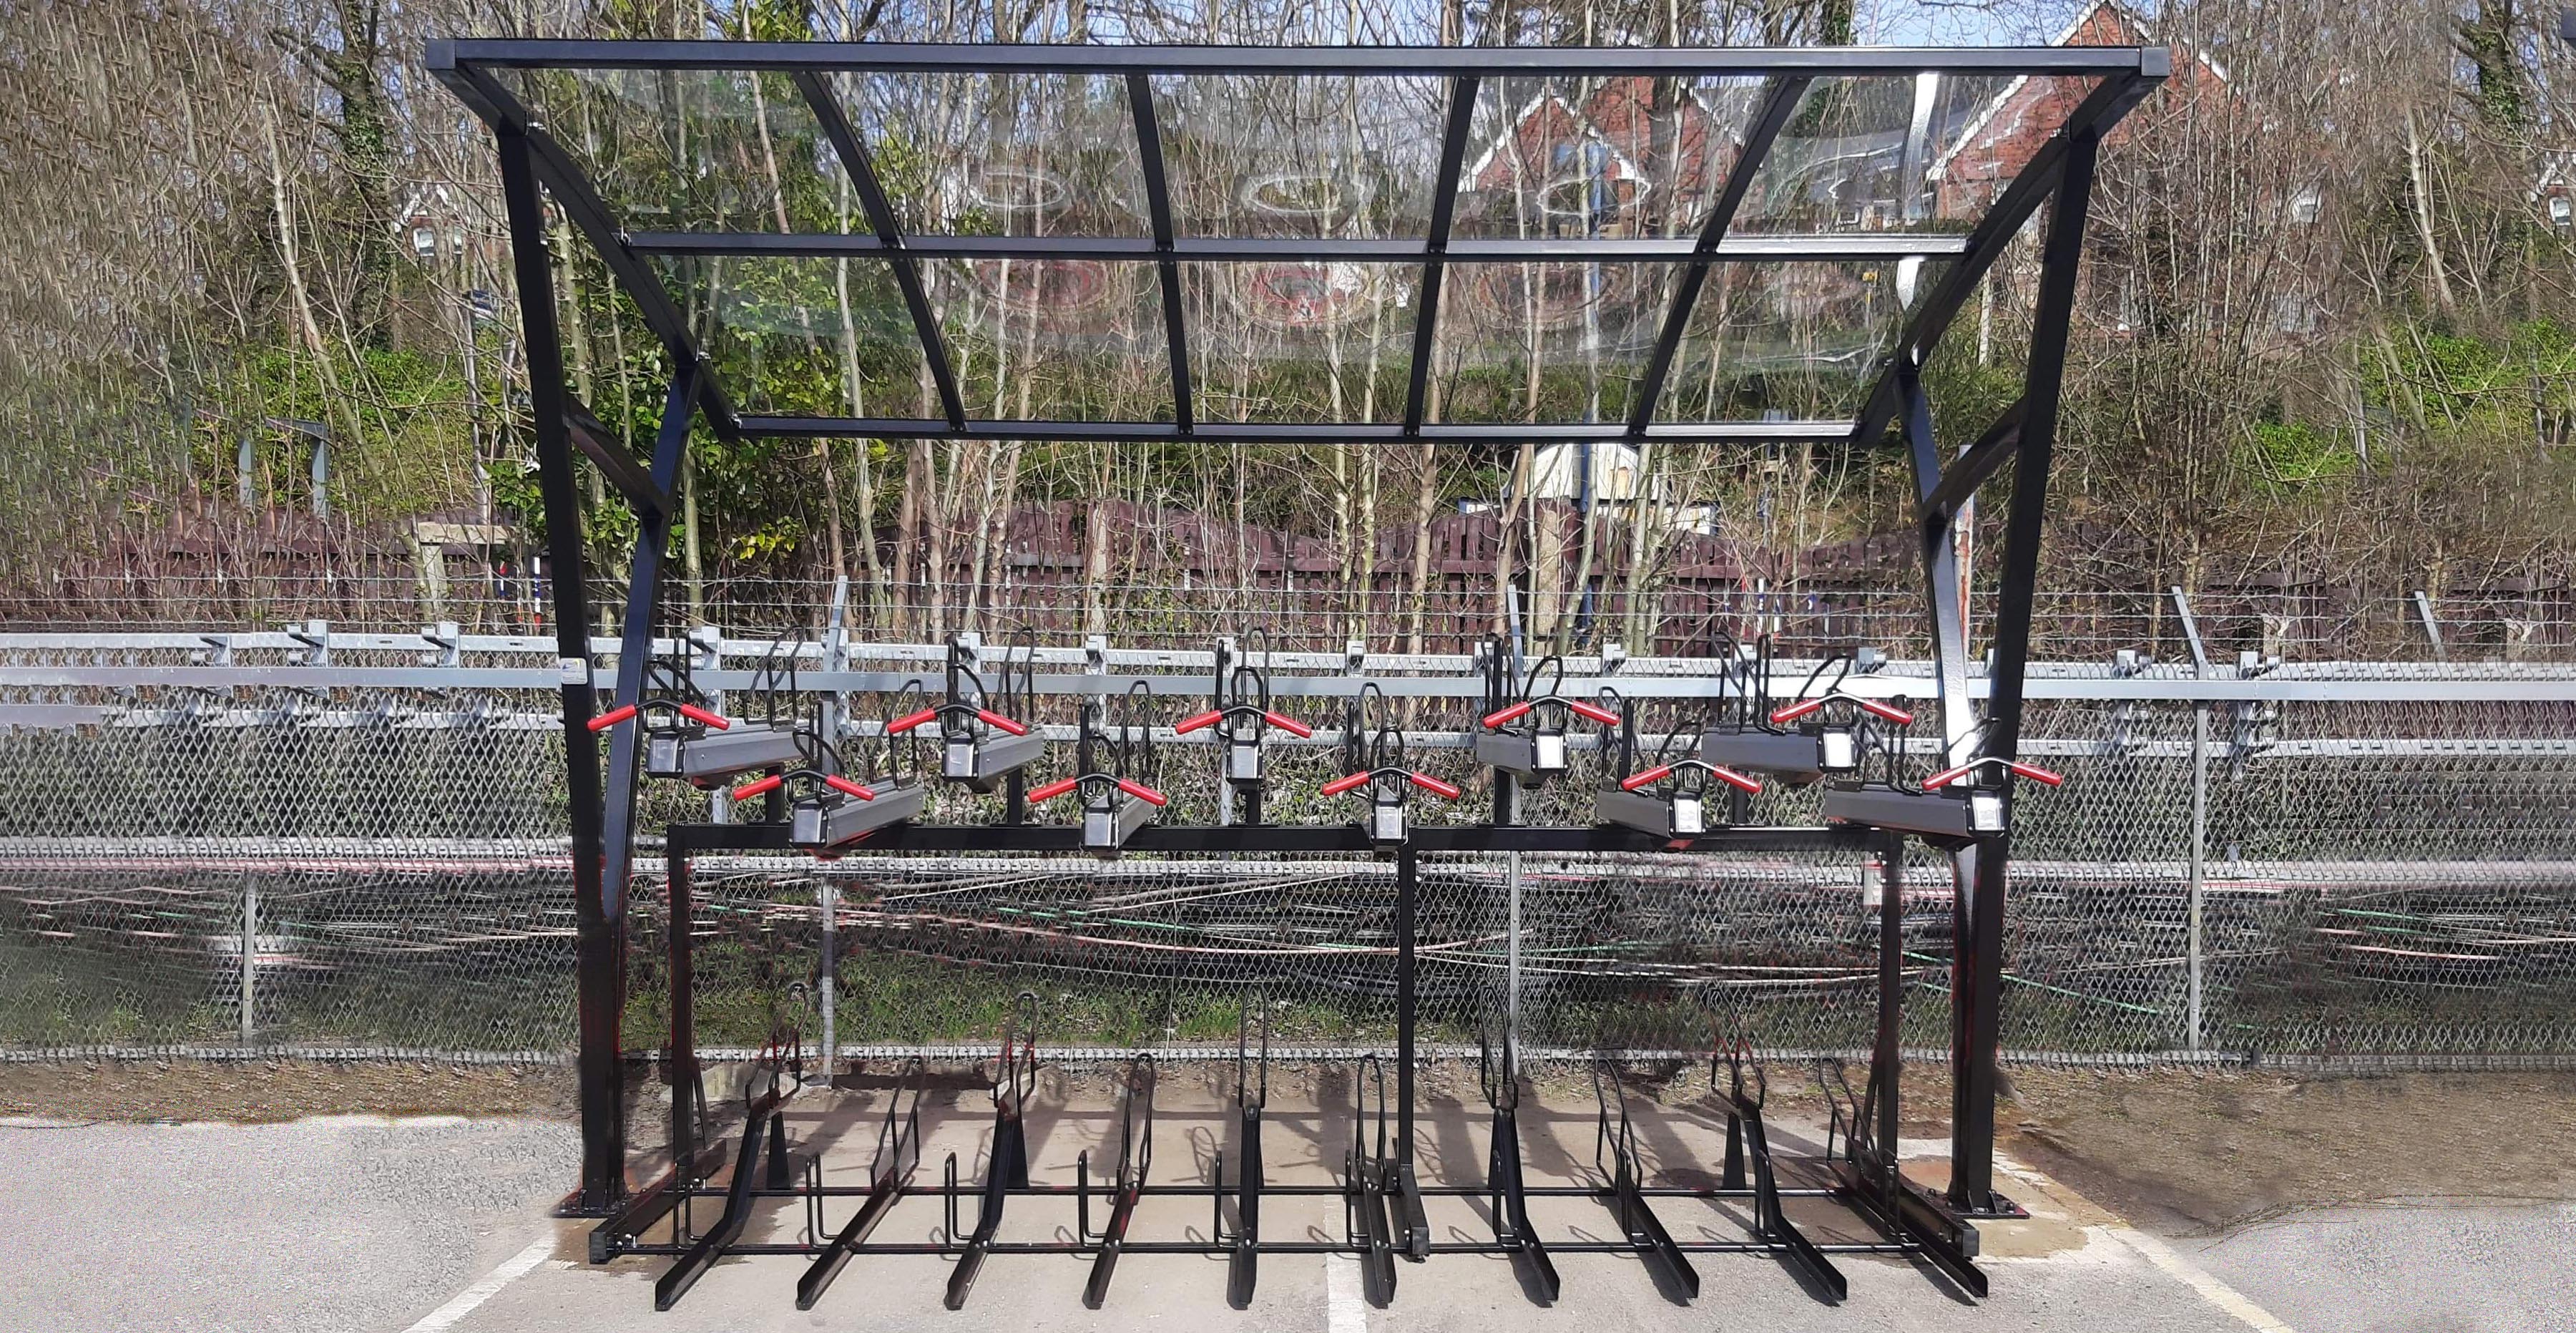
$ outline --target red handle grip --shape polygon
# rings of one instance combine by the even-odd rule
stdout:
[[[1208,712],[1185,719],[1175,725],[1174,729],[1175,735],[1187,735],[1214,725],[1224,717],[1223,709]]]
[[[1458,786],[1419,772],[1409,772],[1405,775],[1413,785],[1446,799],[1455,800],[1462,796],[1462,790]]]
[[[936,719],[938,715],[938,708],[928,708],[900,718],[888,723],[886,729],[887,734],[902,734]]]
[[[2007,760],[2004,766],[2015,775],[2053,787],[2063,785],[2065,779],[2063,775],[2021,762]]]
[[[628,704],[597,715],[591,718],[587,724],[588,730],[594,733],[600,732],[626,721],[635,716],[639,710],[636,704]]]
[[[1067,777],[1043,785],[1027,793],[1027,799],[1036,802],[1051,800],[1074,791],[1079,785],[1080,777]]]
[[[1972,772],[1977,766],[1974,762],[1941,771],[1924,780],[1922,786],[1925,791],[1933,791],[1947,786]]]
[[[1762,789],[1761,781],[1723,766],[1710,765],[1709,770],[1713,776],[1749,794],[1758,794]]]
[[[828,786],[864,801],[872,801],[877,794],[869,787],[838,775],[827,775],[821,780]]]
[[[1776,708],[1770,715],[1770,721],[1774,724],[1789,722],[1820,709],[1826,701],[1823,697],[1802,700]]]
[[[1622,719],[1618,714],[1600,706],[1581,701],[1569,700],[1566,706],[1575,713],[1603,725],[1618,725]]]
[[[677,704],[677,709],[683,716],[719,731],[728,730],[730,726],[729,720],[709,710],[687,703]]]
[[[1272,711],[1264,710],[1262,716],[1269,724],[1301,738],[1310,738],[1313,733],[1311,728],[1291,717]]]
[[[1860,708],[1882,718],[1903,725],[1909,725],[1915,720],[1913,714],[1888,704],[1872,700],[1854,700]]]
[[[733,789],[730,793],[731,799],[738,801],[746,800],[777,789],[783,785],[784,779],[783,775],[773,774],[755,780]]]
[[[1339,778],[1325,784],[1321,789],[1321,794],[1325,796],[1335,796],[1354,790],[1368,783],[1372,775],[1368,772],[1363,771]]]
[[[1671,774],[1674,770],[1674,765],[1666,764],[1636,773],[1621,781],[1620,786],[1623,791],[1633,792]]]
[[[1488,729],[1496,728],[1529,713],[1535,705],[1532,701],[1522,701],[1481,718],[1481,725]]]
[[[1116,780],[1117,787],[1122,791],[1153,806],[1162,807],[1167,804],[1167,798],[1158,791],[1127,779],[1121,778]]]
[[[1029,729],[1027,725],[979,707],[975,710],[977,717],[989,725],[1015,736],[1028,735]]]

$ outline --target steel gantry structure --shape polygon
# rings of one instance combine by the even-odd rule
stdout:
[[[432,42],[428,69],[493,131],[514,258],[558,639],[578,916],[579,1056],[585,1151],[576,1208],[607,1212],[627,1195],[619,1025],[639,761],[636,728],[618,729],[601,764],[577,452],[640,519],[613,693],[631,704],[644,690],[682,461],[694,422],[724,437],[1081,441],[1167,445],[1902,445],[1910,462],[1948,759],[2016,755],[2035,574],[2086,213],[2104,135],[2171,70],[2164,48],[1299,48],[476,39]],[[838,225],[799,229],[784,196],[754,225],[646,229],[680,210],[612,204],[583,89],[655,105],[651,89],[712,78],[745,95],[762,137],[790,116],[846,201]],[[1077,290],[1106,271],[1133,274],[1139,327],[1113,354],[1168,381],[1133,412],[1089,400],[1021,406],[970,394],[953,297],[939,275],[1010,262],[1056,274]],[[844,363],[846,402],[875,401],[879,414],[783,414],[717,347],[726,313],[674,289],[708,260],[752,266],[828,261],[886,296],[867,335],[892,370]],[[1952,1204],[1970,1216],[1990,1209],[2008,822],[1949,848],[1957,883]],[[548,201],[656,337],[672,368],[650,457],[632,455],[566,385]],[[1936,441],[1924,371],[1936,345],[2011,243],[2053,198],[2041,233],[2023,392],[1997,423],[1951,454]],[[1541,309],[1540,278],[1571,272],[1589,383],[1559,420],[1541,409],[1538,367],[1523,410],[1464,411],[1441,389],[1493,274],[1519,269],[1521,306]],[[1383,127],[1366,167],[1379,177],[1319,209],[1285,177],[1207,185],[1208,159],[1255,158],[1261,145],[1223,142],[1229,118],[1281,128],[1225,98],[1303,87],[1340,87],[1346,111],[1420,92],[1417,122]],[[1404,371],[1361,409],[1280,408],[1212,378],[1207,348],[1249,326],[1287,346],[1342,318],[1345,305],[1402,313],[1386,352]],[[962,182],[916,165],[942,135],[871,91],[933,79],[970,80],[998,107],[981,132],[1004,147],[1034,101],[1079,99],[1095,137],[1046,171]],[[1956,522],[1971,496],[2009,465],[2013,479],[1982,717],[1973,703]],[[1761,346],[1730,322],[1726,275],[1770,271],[1784,334]],[[1598,297],[1624,273],[1638,316],[1604,377]],[[1075,163],[1114,160],[1118,184],[1097,201],[1065,198]],[[1266,306],[1248,312],[1211,301],[1211,275],[1232,267]],[[673,125],[660,168],[685,176],[718,172]],[[1848,380],[1848,395],[1763,392],[1820,366]],[[1520,847],[1531,831],[1442,830],[1443,847]],[[1619,224],[1613,214],[1660,188],[1660,224]],[[1855,335],[1814,345],[1839,302],[1861,311]],[[1889,107],[1885,134],[1837,113],[1862,104]],[[1664,178],[1633,160],[1669,129]],[[1983,161],[1982,192],[1956,188]],[[1515,165],[1544,157],[1535,185]],[[909,395],[916,415],[881,413]]]

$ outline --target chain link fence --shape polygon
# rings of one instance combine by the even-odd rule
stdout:
[[[541,688],[52,686],[0,685],[0,1050],[21,1057],[100,1052],[560,1059],[573,1043],[573,912],[555,695]],[[2021,799],[2012,874],[2004,1044],[2018,1058],[2356,1060],[2409,1064],[2576,1062],[2576,712],[2562,668],[2411,668],[2473,697],[2526,678],[2541,698],[2329,701],[2035,698],[2023,752],[2070,779]],[[1229,1056],[1246,1006],[1265,1004],[1281,1050],[1385,1045],[1392,1032],[1394,872],[1386,862],[1349,856],[1129,857],[1113,862],[1001,856],[702,857],[693,876],[701,1043],[753,1047],[783,1028],[820,1033],[826,898],[833,901],[837,1036],[846,1050],[988,1045],[1020,989],[1046,997],[1051,1043]],[[1702,1051],[1722,1032],[1777,1050],[1852,1050],[1867,1043],[1876,963],[1874,853],[1716,856],[1424,855],[1419,939],[1425,1040],[1467,1047],[1514,1019],[1526,1050]],[[1946,859],[1915,845],[1903,869],[1908,1044],[1936,1054],[1945,1041],[1952,888]],[[665,1021],[663,863],[652,847],[640,852],[630,918],[629,1042],[654,1046]],[[1454,808],[1416,808],[1424,822],[1480,820],[1487,782],[1441,733],[1465,730],[1472,700],[1419,702],[1417,765],[1469,787]],[[1345,822],[1356,809],[1316,790],[1339,771],[1338,750],[1321,745],[1279,752],[1266,814],[1276,822]],[[1157,775],[1175,824],[1215,818],[1214,749],[1166,742]],[[1601,758],[1579,750],[1573,772],[1530,796],[1527,821],[1587,823]],[[652,783],[641,827],[710,815],[706,795]],[[1816,791],[1761,796],[1757,821],[1812,823]],[[418,652],[338,648],[341,668],[416,667]],[[949,790],[934,805],[940,820],[992,818],[991,799]],[[68,661],[185,664],[179,644]],[[1035,720],[1068,727],[1073,701],[1048,699]],[[876,716],[885,696],[851,696],[851,716]]]

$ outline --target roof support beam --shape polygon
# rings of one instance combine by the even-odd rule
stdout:
[[[675,512],[667,487],[658,483],[598,418],[567,389],[563,395],[565,422],[571,444],[594,463],[604,477],[645,520],[667,519]],[[693,367],[684,367],[674,382],[675,389],[686,391]],[[686,421],[689,407],[683,402],[678,412],[681,420]]]
[[[838,101],[824,83],[822,74],[809,69],[791,75],[849,178],[909,312],[943,413],[953,427],[966,420],[963,401],[935,310],[930,307],[915,259],[905,252],[902,232],[864,146],[860,144]]]
[[[1918,507],[1918,518],[1925,523],[1947,523],[2018,449],[2028,399],[2017,399],[1973,444],[1939,472],[1937,483],[1930,487]]]
[[[1859,418],[1854,443],[1874,445],[1901,409],[1901,394],[1897,373],[1900,362],[1922,367],[1949,324],[2022,227],[2058,185],[2071,143],[2078,134],[2100,135],[2160,83],[2170,71],[2170,52],[2164,48],[2144,48],[2137,52],[2138,68],[2126,76],[2106,78],[2072,113],[2056,133],[2040,147],[1969,235],[1964,255],[1945,272],[1940,283],[1916,310]]]
[[[662,282],[628,241],[609,209],[567,151],[543,127],[535,125],[526,107],[487,73],[458,63],[440,63],[438,44],[433,44],[429,69],[498,135],[511,134],[522,139],[535,173],[568,222],[592,248],[665,348],[674,368],[697,367],[693,380],[699,404],[720,436],[729,440],[737,438],[734,409]]]
[[[1424,423],[1450,233],[1479,82],[1473,75],[1450,81],[1448,113],[1443,135],[1440,164],[1423,249],[1424,260],[1403,423],[1407,436],[1418,435]]]
[[[1149,78],[1142,72],[1130,72],[1124,80],[1137,135],[1152,234],[1152,253],[1157,265],[1170,368],[1177,434],[1187,436],[1194,430],[1195,414],[1182,286],[1176,262],[1176,242],[1164,154]]]
[[[1653,421],[1663,389],[1714,259],[1769,150],[1812,81],[1808,76],[1794,75],[1775,79],[1710,210],[1688,264],[1676,281],[1673,301],[1636,390],[1628,419],[1631,433],[1641,436]]]

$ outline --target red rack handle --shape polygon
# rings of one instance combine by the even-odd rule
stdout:
[[[1455,800],[1462,795],[1462,789],[1455,785],[1419,772],[1407,771],[1406,776],[1412,784],[1444,799]]]
[[[730,726],[729,720],[709,710],[687,703],[680,703],[675,707],[683,716],[719,731],[728,730]]]
[[[872,801],[876,796],[875,791],[870,787],[837,775],[827,775],[822,780],[825,785],[845,793],[863,801]]]
[[[2007,770],[2018,776],[2053,787],[2064,785],[2065,777],[2061,774],[2017,761],[2008,760],[2003,762]]]
[[[1971,773],[1978,765],[1973,762],[1937,772],[1923,781],[1922,789],[1928,792],[1948,786]]]
[[[1794,702],[1774,709],[1770,716],[1770,720],[1774,725],[1792,721],[1816,711],[1824,706],[1826,699],[1819,697]]]
[[[975,715],[987,724],[1014,736],[1026,736],[1029,732],[1029,726],[980,707],[975,710]]]
[[[1187,735],[1211,726],[1222,720],[1225,714],[1223,710],[1214,710],[1185,719],[1175,724],[1174,731],[1176,735]]]
[[[1882,718],[1903,725],[1910,725],[1915,719],[1913,713],[1879,701],[1862,699],[1855,701],[1862,709]]]
[[[1313,733],[1311,728],[1295,719],[1274,711],[1264,710],[1262,714],[1263,719],[1271,725],[1300,738],[1310,738]]]
[[[1372,774],[1366,771],[1361,771],[1330,781],[1321,788],[1321,794],[1325,796],[1336,796],[1356,789],[1368,783]]]
[[[639,710],[636,704],[627,704],[594,716],[587,723],[588,730],[594,733],[600,732],[633,718]]]
[[[1602,725],[1618,725],[1622,720],[1618,714],[1594,704],[1575,700],[1568,700],[1565,705],[1575,713]]]
[[[1160,807],[1167,805],[1167,797],[1158,791],[1124,778],[1118,778],[1116,782],[1117,787],[1122,791],[1153,806]]]
[[[1664,764],[1632,775],[1622,780],[1620,786],[1623,791],[1634,792],[1671,774],[1675,766],[1671,764]]]
[[[784,782],[784,775],[772,774],[734,788],[730,793],[731,800],[740,801],[765,794],[782,786]]]
[[[1723,766],[1708,765],[1709,772],[1718,779],[1749,794],[1758,794],[1763,788],[1759,780]]]
[[[938,708],[928,708],[887,723],[886,734],[899,734],[907,732],[936,719],[938,715]]]
[[[1037,803],[1051,800],[1076,790],[1080,780],[1078,776],[1065,778],[1050,782],[1028,792],[1026,798]]]
[[[1524,700],[1481,718],[1481,725],[1488,729],[1494,729],[1529,713],[1534,708],[1534,701]]]

